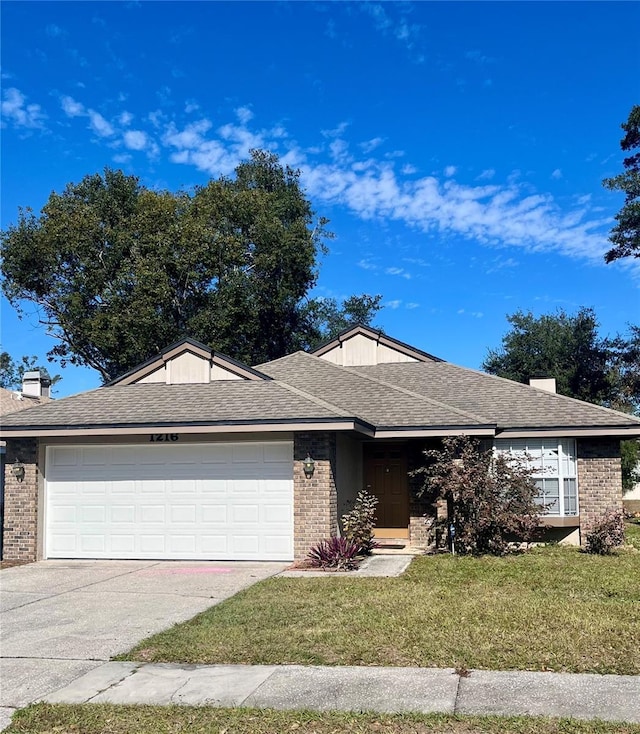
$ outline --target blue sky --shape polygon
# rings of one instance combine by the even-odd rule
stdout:
[[[322,263],[316,294],[340,298],[362,292],[383,294],[384,308],[375,322],[391,335],[455,363],[477,368],[508,328],[505,315],[521,308],[538,314],[589,306],[596,310],[603,334],[612,334],[640,320],[640,270],[637,260],[604,265],[607,235],[623,197],[602,189],[601,180],[621,171],[620,126],[639,97],[640,56],[634,28],[640,27],[640,4],[623,2],[250,3],[246,2],[3,2],[2,7],[2,228],[15,221],[19,205],[39,211],[51,192],[109,165],[137,175],[148,187],[186,189],[232,170],[251,148],[268,148],[302,171],[303,183],[317,213],[328,217],[336,237]],[[34,315],[21,322],[2,301],[2,347],[15,357],[36,353],[42,359],[53,344]],[[51,371],[63,374],[60,396],[98,386],[97,372],[52,364]]]

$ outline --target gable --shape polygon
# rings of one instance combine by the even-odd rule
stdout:
[[[332,340],[322,345],[311,353],[338,366],[351,367],[373,365],[389,363],[400,363],[434,361],[442,361],[437,358],[399,341],[387,336],[381,332],[370,328],[359,325],[344,331]]]
[[[140,365],[121,377],[109,383],[110,385],[149,384],[155,383],[172,384],[205,384],[218,381],[239,380],[269,380],[269,377],[248,366],[225,355],[213,351],[205,345],[190,339],[186,339],[171,346],[155,357]]]

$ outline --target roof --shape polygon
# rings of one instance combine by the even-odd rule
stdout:
[[[438,428],[484,428],[493,433],[492,421],[468,411],[422,395],[403,387],[383,384],[373,376],[359,374],[355,369],[340,367],[303,352],[299,352],[261,366],[262,371],[279,381],[295,387],[324,400],[330,401],[346,409],[348,413],[359,416],[379,429]]]
[[[362,366],[342,367],[318,355],[298,352],[253,368],[234,362],[243,379],[179,384],[159,382],[132,382],[127,377],[144,370],[178,348],[198,351],[205,357],[214,354],[208,347],[186,339],[108,386],[36,407],[23,414],[10,415],[3,420],[2,435],[8,437],[31,435],[101,435],[121,433],[189,432],[280,431],[327,429],[353,431],[377,437],[439,436],[461,434],[488,436],[578,435],[640,436],[640,418],[457,366],[422,353],[420,360]],[[362,326],[351,332],[377,339],[380,333]],[[407,347],[412,357],[420,351]]]
[[[11,391],[4,388],[0,388],[0,416],[6,416],[10,414],[23,411],[52,401],[51,397],[41,397],[25,395],[18,391]]]
[[[363,376],[374,377],[390,385],[402,387],[462,409],[472,409],[503,430],[532,429],[562,427],[606,427],[640,425],[640,418],[519,383],[445,362],[402,363],[346,368]]]
[[[168,384],[159,383],[118,385],[108,386],[57,401],[50,405],[45,405],[31,411],[27,420],[12,415],[3,422],[3,433],[14,427],[27,427],[35,433],[39,431],[82,429],[136,427],[140,428],[163,427],[190,427],[289,424],[334,421],[352,423],[357,419],[337,407],[272,380],[262,381],[225,381],[195,384]]]

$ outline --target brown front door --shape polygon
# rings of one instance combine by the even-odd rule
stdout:
[[[409,513],[409,496],[405,446],[396,444],[384,446],[372,444],[364,444],[364,465],[365,487],[378,498],[376,533],[377,537],[408,537]]]

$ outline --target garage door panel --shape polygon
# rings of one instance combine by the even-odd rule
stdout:
[[[249,442],[240,444],[206,444],[69,447],[49,447],[47,455],[47,518],[46,553],[48,557],[67,557],[284,560],[292,559],[293,511],[292,442]]]
[[[135,535],[110,534],[111,550],[113,557],[131,557],[136,548],[135,543]]]
[[[227,513],[227,505],[208,504],[201,506],[201,519],[204,524],[225,524],[228,522]]]

